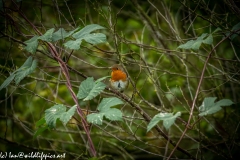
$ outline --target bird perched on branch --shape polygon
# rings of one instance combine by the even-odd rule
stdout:
[[[127,89],[128,83],[128,79],[127,75],[121,66],[117,64],[116,64],[112,66],[111,69],[112,70],[111,75],[110,84],[111,88],[112,88],[118,91],[123,92],[126,87]]]

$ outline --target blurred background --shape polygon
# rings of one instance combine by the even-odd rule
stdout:
[[[37,69],[25,78],[17,86],[14,82],[0,91],[0,151],[16,153],[21,151],[26,153],[40,151],[46,153],[66,153],[66,159],[87,159],[91,158],[88,152],[85,132],[82,128],[79,115],[75,114],[73,119],[65,126],[58,120],[56,129],[43,131],[37,138],[32,137],[38,129],[36,124],[44,115],[44,111],[55,104],[63,104],[69,107],[73,106],[74,102],[69,91],[66,86],[65,78],[58,64],[43,42],[39,43],[36,54],[31,54],[24,49],[24,42],[36,35],[40,35],[34,30],[34,26],[43,34],[50,28],[58,29],[63,28],[68,31],[91,24],[98,24],[106,28],[96,32],[103,33],[107,36],[107,42],[93,46],[83,41],[79,50],[72,51],[63,46],[64,41],[54,42],[60,57],[69,65],[70,78],[74,92],[77,93],[80,83],[88,77],[100,78],[111,74],[109,67],[116,63],[121,64],[128,74],[130,82],[128,89],[124,93],[132,103],[138,106],[152,118],[156,114],[162,112],[174,113],[181,112],[181,116],[169,130],[164,129],[161,121],[158,125],[169,138],[176,143],[182,134],[188,120],[193,100],[197,93],[197,99],[191,122],[192,127],[188,131],[179,145],[184,151],[177,149],[172,156],[173,159],[226,159],[236,159],[240,148],[239,130],[240,70],[240,48],[239,44],[240,14],[240,2],[231,0],[222,1],[214,0],[185,1],[181,0],[146,1],[130,0],[117,1],[105,0],[101,1],[91,0],[80,1],[68,0],[0,0],[0,10],[1,16],[0,27],[0,85],[13,72],[23,64],[29,56],[33,56],[38,62]],[[154,129],[147,132],[148,123],[135,107],[123,99],[125,103],[116,107],[123,112],[123,122],[104,120],[103,125],[91,125],[91,136],[97,152],[98,159],[166,159],[174,147],[171,143]],[[199,108],[205,97],[217,97],[217,101],[223,99],[231,99],[235,105],[228,106],[216,113],[199,119]],[[122,99],[122,96],[106,89],[101,95],[90,101],[85,102],[78,100],[85,114],[96,112],[97,106],[102,98],[114,96]],[[213,42],[209,44],[201,43],[199,49],[177,48],[183,44],[199,37],[204,33],[213,36]],[[214,49],[207,64],[203,80],[198,93],[197,89],[206,60],[213,48]],[[223,41],[222,40],[232,32],[236,33]],[[104,82],[108,85],[109,81],[107,78]]]

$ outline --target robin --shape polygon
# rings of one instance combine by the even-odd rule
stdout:
[[[112,88],[121,92],[123,92],[126,87],[127,89],[128,83],[128,79],[127,74],[126,74],[121,66],[117,64],[114,65],[110,68],[112,69],[110,82],[111,88]]]

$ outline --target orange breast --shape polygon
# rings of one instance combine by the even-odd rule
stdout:
[[[111,79],[114,81],[120,81],[118,80],[126,81],[127,77],[127,76],[123,71],[119,70],[115,70],[111,72]]]

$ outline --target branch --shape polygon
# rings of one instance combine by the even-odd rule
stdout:
[[[207,59],[206,60],[203,68],[202,71],[200,79],[198,85],[195,95],[191,108],[190,115],[189,117],[187,126],[181,136],[176,145],[170,154],[167,160],[169,160],[177,148],[184,136],[189,128],[188,126],[190,126],[190,122],[193,115],[194,105],[195,107],[196,102],[199,92],[204,76],[205,71],[209,60],[210,59],[212,54],[219,45],[224,41],[230,37],[236,32],[238,32],[240,29],[236,30],[238,31],[233,32],[220,41],[211,51],[208,55]]]
[[[59,55],[54,45],[48,42],[46,42],[49,48],[51,53],[54,58],[59,64],[65,77],[67,82],[66,85],[71,94],[72,97],[77,106],[77,111],[81,119],[83,127],[85,131],[88,138],[88,139],[90,150],[91,155],[95,157],[96,155],[96,151],[94,145],[90,136],[90,131],[88,127],[88,125],[84,117],[84,113],[82,111],[80,106],[78,102],[77,96],[76,95],[72,89],[71,82],[70,83],[70,78],[67,65],[66,64],[59,56]],[[18,11],[22,18],[26,20],[39,35],[43,35],[42,34],[32,22],[20,11]],[[13,1],[13,2],[17,8],[17,4]]]

